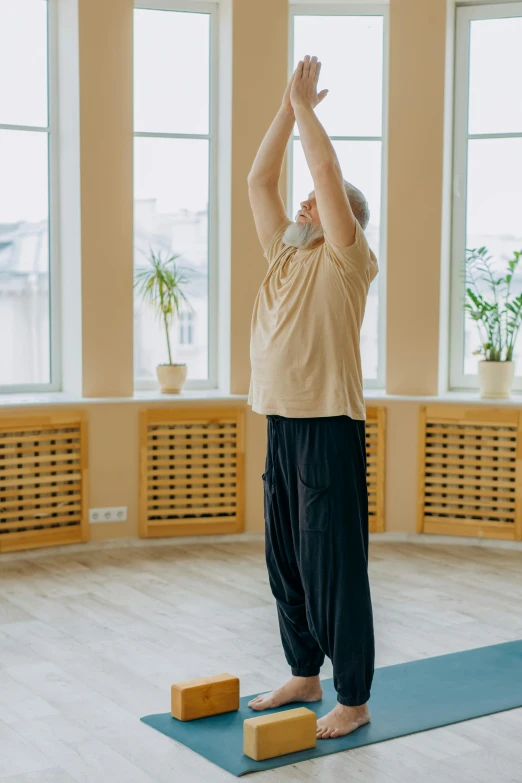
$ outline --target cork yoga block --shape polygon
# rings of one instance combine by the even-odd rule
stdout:
[[[306,708],[297,708],[244,720],[244,754],[257,761],[312,748],[316,746],[316,713]]]
[[[239,679],[231,674],[226,673],[177,683],[171,685],[171,715],[181,721],[187,721],[237,710],[239,709]]]

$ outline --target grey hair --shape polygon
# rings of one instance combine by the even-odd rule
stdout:
[[[354,215],[360,224],[364,232],[369,222],[370,216],[370,212],[367,200],[362,192],[352,184],[343,179],[346,192]]]

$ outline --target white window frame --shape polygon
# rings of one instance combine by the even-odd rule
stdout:
[[[209,180],[208,185],[209,203],[208,226],[208,379],[202,380],[189,378],[185,384],[184,389],[216,389],[218,385],[218,307],[219,303],[218,288],[219,281],[218,270],[218,164],[219,76],[218,72],[219,60],[218,49],[219,31],[218,4],[201,0],[135,0],[135,9],[197,13],[210,14],[210,44],[209,67],[210,71],[209,92],[209,134],[189,134],[142,132],[134,132],[134,137],[193,139],[209,139]],[[157,388],[157,381],[153,379],[142,379],[134,377],[134,386],[136,390],[151,390]]]
[[[334,3],[323,3],[322,2],[290,3],[288,62],[288,80],[293,72],[294,32],[294,17],[303,15],[322,16],[330,15],[339,16],[383,16],[383,89],[382,112],[382,136],[329,136],[332,141],[342,140],[353,141],[381,141],[381,200],[380,223],[380,248],[378,286],[379,306],[377,379],[363,379],[364,389],[384,389],[386,373],[385,331],[386,321],[386,263],[387,231],[387,208],[388,112],[388,97],[389,27],[389,7],[384,4],[372,2],[365,4],[354,4],[350,2]],[[287,211],[292,215],[293,197],[293,143],[301,137],[293,134],[289,142],[287,153],[288,164],[287,175]]]
[[[46,133],[48,140],[48,230],[49,277],[50,383],[20,384],[0,385],[0,394],[31,393],[61,391],[61,311],[60,298],[61,279],[59,245],[60,228],[59,223],[59,172],[58,121],[58,15],[57,0],[47,0],[47,90],[48,122],[46,126],[35,126],[8,124],[0,124],[0,130],[8,130]]]
[[[469,139],[522,138],[522,133],[504,133],[472,134],[468,133],[470,25],[472,21],[522,16],[522,3],[504,2],[498,4],[467,6],[456,8],[455,69],[454,99],[452,219],[451,244],[450,332],[449,369],[449,390],[459,390],[478,389],[478,374],[464,374],[464,346],[465,312],[463,305],[465,286],[464,272],[465,267],[467,191],[467,153]],[[513,386],[514,390],[522,391],[522,375],[517,375]]]

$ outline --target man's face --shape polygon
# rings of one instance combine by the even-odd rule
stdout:
[[[300,205],[301,208],[296,217],[296,221],[300,224],[305,224],[310,222],[316,226],[320,226],[321,225],[315,197],[315,191],[312,191],[306,200],[302,201]]]
[[[308,248],[315,247],[320,241],[324,239],[324,234],[319,217],[314,191],[312,191],[307,199],[301,202],[299,212],[297,213],[295,222],[289,225],[283,236],[283,242],[288,245],[298,248]]]

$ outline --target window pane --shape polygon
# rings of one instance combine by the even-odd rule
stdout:
[[[470,86],[469,109],[469,132],[473,134],[522,132],[522,100],[521,96],[522,70],[521,48],[522,44],[522,16],[512,18],[471,21],[470,38]]]
[[[47,3],[43,0],[1,0],[0,5],[0,90],[0,124],[46,126],[47,122]]]
[[[471,140],[468,144],[467,230],[466,248],[487,247],[494,259],[494,269],[503,275],[507,272],[506,261],[513,258],[514,251],[522,251],[522,138]],[[477,363],[481,356],[472,356],[472,351],[478,349],[480,342],[477,324],[467,319],[465,333],[465,373],[478,373]],[[513,280],[512,289],[513,296],[522,293],[522,268]],[[522,370],[522,343],[519,337],[515,357],[518,375]],[[479,288],[489,295],[489,289],[483,284]]]
[[[190,302],[193,314],[191,343],[181,342],[179,321],[175,322],[169,332],[173,362],[183,362],[188,364],[188,380],[208,379],[208,210],[209,144],[207,140],[175,139],[136,137],[135,142],[135,190],[134,194],[135,266],[136,271],[147,267],[151,251],[166,258],[175,254],[183,254],[175,262],[184,269],[190,283],[183,289]],[[134,323],[135,375],[141,379],[155,379],[157,364],[168,363],[167,343],[164,328],[150,307],[136,294]]]
[[[136,10],[134,18],[134,124],[136,132],[209,134],[209,84],[210,14],[163,11]]]
[[[382,132],[383,18],[379,16],[359,16],[303,15],[294,17],[294,69],[305,54],[316,55],[322,64],[318,90],[329,88],[329,93],[315,111],[331,136],[380,136]]]
[[[361,190],[367,198],[370,209],[370,221],[365,233],[370,246],[379,260],[380,250],[381,177],[381,141],[334,141],[333,144],[345,178]],[[361,355],[364,379],[368,380],[377,378],[378,361],[379,289],[377,275],[370,287],[361,335]],[[293,218],[297,214],[301,200],[305,200],[314,187],[312,180],[300,141],[294,141],[293,158]]]
[[[48,227],[48,168],[47,133],[0,130],[0,271],[0,385],[42,384],[50,382],[49,282]]]

